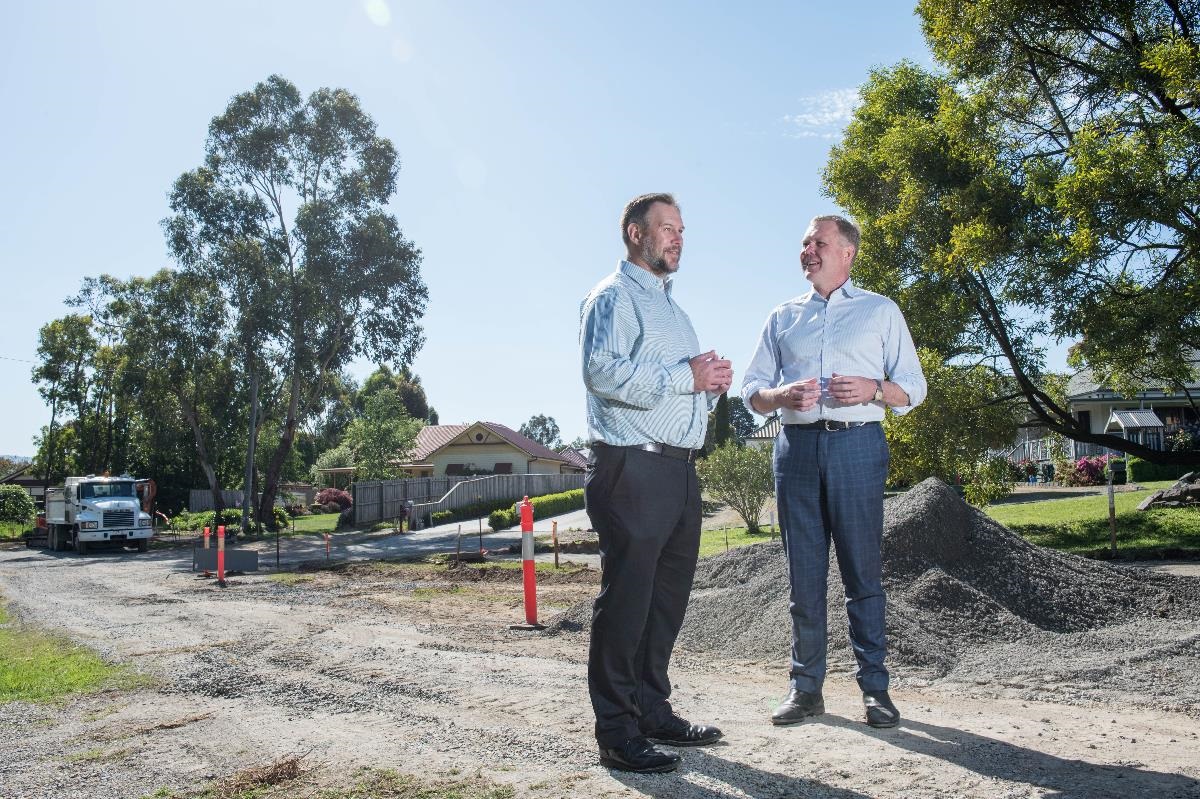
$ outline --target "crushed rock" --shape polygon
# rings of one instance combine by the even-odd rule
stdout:
[[[1131,693],[1140,704],[1200,715],[1200,580],[1079,557],[1032,545],[965,502],[943,482],[932,478],[885,502],[883,553],[890,669],[897,676],[1077,702],[1102,701]],[[786,559],[780,542],[738,548],[701,561],[679,642],[682,648],[747,660],[774,660],[786,665],[791,640]],[[829,584],[830,672],[853,670],[840,575],[831,546]],[[556,631],[583,630],[590,624],[591,602],[580,602],[550,623]]]

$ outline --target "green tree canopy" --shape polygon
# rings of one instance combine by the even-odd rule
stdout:
[[[209,127],[204,164],[177,179],[170,196],[172,215],[163,222],[171,252],[185,270],[212,278],[222,288],[240,347],[239,367],[250,387],[247,464],[254,462],[255,424],[260,415],[279,418],[279,432],[265,469],[258,513],[269,520],[279,481],[301,425],[320,413],[330,377],[357,355],[402,366],[409,363],[424,341],[419,322],[428,294],[419,273],[420,254],[388,210],[399,167],[394,146],[380,135],[354,95],[342,89],[318,89],[305,100],[291,82],[273,75],[247,92],[237,95]],[[259,380],[276,382],[280,389],[273,406],[258,412]]]
[[[353,453],[356,478],[366,480],[392,479],[400,475],[399,465],[407,456],[423,423],[409,417],[398,394],[392,391],[378,391],[368,397],[365,403],[363,414],[350,423],[343,445]]]
[[[732,396],[729,400],[729,414],[734,436],[738,442],[742,442],[756,431],[758,426],[750,410],[746,408],[742,399],[738,396]]]
[[[521,434],[553,450],[559,449],[562,445],[559,426],[553,417],[539,414],[533,416],[518,429]]]
[[[1155,462],[1198,462],[1200,453],[1159,452],[1116,436],[1090,433],[1045,389],[1043,339],[1080,340],[1074,358],[1108,382],[1163,386],[1179,391],[1196,378],[1193,359],[1200,346],[1200,198],[1195,189],[1200,165],[1198,5],[1147,0],[1059,5],[1023,0],[1003,4],[944,0],[923,0],[917,5],[927,40],[943,71],[931,72],[907,62],[873,72],[842,144],[834,148],[825,173],[826,190],[864,226],[855,280],[898,299],[918,344],[938,351],[946,362],[984,365],[1011,378],[1011,392],[1023,398],[1037,423],[1071,438],[1123,450]]]

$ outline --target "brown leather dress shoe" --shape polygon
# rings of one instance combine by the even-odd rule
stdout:
[[[638,736],[628,739],[616,747],[599,746],[600,763],[606,767],[628,772],[645,773],[663,773],[673,771],[678,768],[682,758],[676,754],[665,753],[653,746],[645,737]]]
[[[807,717],[819,715],[825,712],[823,697],[820,692],[813,693],[802,691],[793,687],[784,701],[772,712],[771,721],[774,725],[788,725],[802,722]]]

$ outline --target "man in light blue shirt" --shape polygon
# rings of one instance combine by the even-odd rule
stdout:
[[[678,206],[670,194],[649,194],[635,198],[626,206],[620,222],[628,256],[586,296],[581,307],[582,374],[587,391],[588,438],[592,452],[585,483],[586,510],[598,535],[603,569],[601,590],[594,604],[588,667],[589,692],[596,717],[595,732],[603,765],[626,771],[663,773],[679,767],[680,755],[659,750],[652,742],[683,746],[709,745],[723,736],[718,728],[687,722],[672,710],[667,666],[687,605],[698,554],[701,516],[700,494],[694,464],[697,451],[704,443],[708,412],[732,382],[731,364],[713,351],[702,353],[689,318],[672,298],[672,275],[679,269],[684,228]]]
[[[789,695],[770,717],[776,725],[792,724],[825,711],[821,690],[825,676],[827,643],[826,592],[830,540],[834,544],[845,590],[851,642],[858,665],[856,677],[862,691],[867,723],[875,727],[894,727],[901,717],[889,695],[881,557],[884,488],[889,456],[881,422],[886,408],[905,414],[925,399],[926,384],[908,327],[893,300],[854,286],[848,277],[861,240],[857,226],[841,216],[816,216],[804,236],[801,264],[813,290],[776,308],[768,318],[742,384],[742,399],[761,415],[780,411],[783,423],[773,451],[776,492],[788,560],[793,636]]]

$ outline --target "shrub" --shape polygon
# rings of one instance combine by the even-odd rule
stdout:
[[[1110,456],[1084,456],[1075,461],[1065,460],[1055,464],[1055,475],[1058,482],[1065,486],[1091,486],[1100,485],[1106,482],[1106,468]]]
[[[584,508],[584,492],[581,488],[565,492],[529,498],[533,506],[535,519],[544,518]],[[494,532],[519,524],[519,503],[494,511],[489,515],[488,524]]]
[[[218,526],[223,525],[227,527],[227,534],[240,530],[242,519],[242,513],[240,509],[234,508],[226,508],[219,513],[212,511],[205,511],[189,513],[186,509],[170,520],[170,529],[177,531],[198,531],[208,526],[214,535]],[[278,529],[286,528],[291,520],[283,508],[276,505],[273,509],[273,518],[274,526]]]
[[[0,485],[0,522],[16,524],[27,524],[33,521],[36,514],[36,507],[32,498],[25,489],[18,485]]]
[[[1167,465],[1155,464],[1134,456],[1127,457],[1128,479],[1133,482],[1145,482],[1177,479],[1192,471],[1200,471],[1197,466],[1177,465]]]
[[[714,498],[730,506],[746,523],[748,535],[759,534],[758,519],[764,504],[774,491],[771,450],[729,442],[718,447],[698,464],[697,470],[702,490]]]
[[[476,503],[458,508],[433,513],[431,517],[431,523],[435,525],[457,521],[477,519],[481,517],[488,516],[496,510],[510,507],[510,503],[506,500]]]
[[[353,500],[350,494],[342,489],[332,488],[328,488],[320,490],[316,497],[316,503],[323,505],[327,505],[331,503],[336,503],[339,510],[344,510],[353,504]]]

